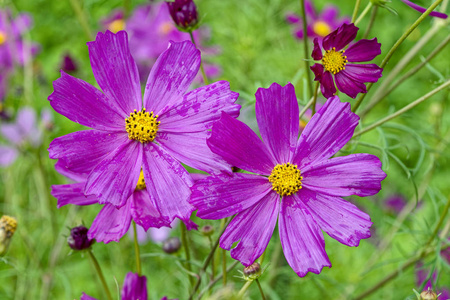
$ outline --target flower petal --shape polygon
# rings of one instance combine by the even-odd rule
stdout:
[[[325,71],[322,75],[322,77],[323,78],[319,79],[321,91],[324,97],[328,99],[329,98],[333,96],[336,92],[337,91],[334,83],[333,78],[330,72],[329,71]]]
[[[383,69],[379,67],[375,64],[347,64],[344,70],[338,72],[341,73],[354,81],[362,82],[377,82],[382,75]]]
[[[91,172],[86,180],[85,195],[93,194],[97,196],[100,204],[104,204],[108,203],[120,207],[124,205],[135,189],[138,181],[140,172],[142,165],[142,154],[143,148],[141,143],[133,140],[129,140],[110,153],[99,163],[95,167]]]
[[[170,223],[176,216],[186,222],[190,219],[191,212],[195,209],[187,202],[191,194],[190,188],[194,183],[188,172],[184,169],[182,165],[170,156],[165,150],[153,143],[144,144],[143,169],[147,190],[151,198],[153,198],[156,207],[164,217],[168,217]]]
[[[332,267],[325,250],[325,242],[322,233],[314,220],[312,215],[300,199],[298,193],[291,196],[283,197],[281,207],[279,222],[279,234],[284,254],[288,263],[298,276],[303,277],[309,272],[319,274],[324,266]]]
[[[264,143],[260,139],[247,125],[240,121],[233,118],[226,113],[222,113],[221,119],[213,124],[211,136],[207,141],[208,145],[213,152],[223,157],[228,163],[241,169],[255,173],[266,175],[270,174],[273,168],[277,163]]]
[[[84,81],[71,76],[61,71],[61,77],[53,82],[54,92],[48,98],[53,109],[62,115],[75,122],[85,126],[99,130],[114,131],[125,131],[125,121],[126,115],[117,108],[95,87]]]
[[[159,116],[158,120],[161,121],[158,132],[189,132],[204,131],[211,128],[213,122],[219,119],[223,111],[236,118],[239,114],[240,105],[234,104],[240,94],[231,91],[227,81],[219,81],[203,87],[195,89],[184,95],[181,101]]]
[[[289,83],[284,87],[274,82],[268,89],[259,88],[255,94],[256,100],[256,105],[255,109],[256,117],[262,138],[264,142],[271,151],[273,156],[279,164],[290,162],[293,154],[295,150],[298,139],[299,127],[299,109],[297,99],[293,85]]]
[[[202,180],[197,181],[192,188],[192,195],[189,201],[198,211],[196,216],[205,219],[219,219],[229,217],[246,209],[252,206],[268,194],[272,190],[272,186],[266,177],[250,174],[234,173],[232,177],[227,175],[217,176],[210,176]]]
[[[57,199],[57,209],[68,204],[83,206],[95,204],[99,204],[97,198],[93,195],[85,196],[84,192],[84,188],[85,184],[84,182],[78,183],[62,185],[52,185],[51,195]]]
[[[248,266],[252,264],[256,259],[262,255],[268,244],[273,233],[276,223],[280,207],[279,202],[279,195],[274,192],[268,194],[253,206],[237,214],[227,227],[220,239],[220,246],[224,249],[231,251],[231,257],[240,261],[243,265]],[[233,243],[238,242],[236,248],[230,249]]]
[[[48,149],[50,159],[61,159],[57,162],[62,167],[71,172],[79,173],[86,176],[93,170],[96,165],[100,162],[110,153],[123,144],[128,142],[128,137],[127,133],[111,133],[94,130],[85,130],[71,133],[67,135],[54,139],[50,144]]]
[[[336,7],[332,5],[330,5],[323,8],[322,13],[321,13],[319,18],[329,24],[333,24],[337,18],[337,17],[339,13],[339,9]]]
[[[170,226],[170,222],[160,214],[160,213],[155,207],[146,190],[136,190],[132,195],[130,200],[132,201],[131,210],[132,217],[136,224],[142,226],[146,232],[150,227],[159,228],[163,226]]]
[[[325,103],[307,124],[300,137],[297,148],[297,151],[293,159],[293,163],[297,164],[301,172],[308,165],[312,163],[317,163],[334,155],[338,151],[349,141],[353,134],[354,130],[358,124],[359,117],[351,111],[349,103],[341,103],[338,97],[336,96],[329,99]]]
[[[153,111],[160,116],[167,110],[171,108],[175,103],[179,103],[195,77],[199,69],[201,61],[200,52],[191,41],[178,42],[170,42],[168,49],[161,54],[153,66],[147,81],[144,97],[144,107],[149,111]]]
[[[339,51],[355,39],[359,28],[352,23],[350,24],[343,24],[337,29],[328,35],[323,39],[323,48],[326,50],[330,50],[331,48],[335,48],[335,51]]]
[[[348,62],[364,62],[373,60],[377,56],[381,54],[381,43],[377,43],[377,37],[371,40],[363,39],[353,44],[345,51],[345,56],[346,54]]]
[[[6,146],[1,146],[0,144],[0,167],[6,167],[12,164],[16,159],[19,153],[18,152],[15,148]]]
[[[17,145],[19,145],[24,141],[25,137],[23,133],[22,133],[19,125],[17,124],[11,123],[13,124],[2,124],[0,128],[0,132],[5,139],[12,144]]]
[[[366,86],[361,82],[355,80],[349,76],[345,71],[340,71],[339,73],[335,74],[335,79],[338,90],[344,93],[349,96],[349,97],[354,98],[360,93],[366,93],[367,91]]]
[[[88,295],[83,292],[82,297],[81,295],[80,300],[97,300],[97,298],[92,297]]]
[[[131,222],[131,212],[130,214],[131,201],[127,201],[125,205],[120,208],[116,208],[114,205],[106,204],[101,210],[93,222],[88,232],[88,236],[91,240],[95,238],[97,242],[104,242],[105,244],[115,240],[117,243],[128,230],[130,226]]]
[[[401,1],[417,11],[424,13],[427,9],[420,6],[410,1],[406,0],[401,0]],[[448,17],[446,14],[434,11],[433,11],[428,15],[431,16],[432,16],[440,18],[445,19]],[[446,297],[441,297],[444,298]]]
[[[126,31],[120,31],[115,34],[107,30],[106,33],[99,32],[96,37],[96,41],[88,42],[89,56],[93,72],[97,82],[110,103],[120,108],[121,115],[127,116],[135,109],[139,111],[142,107],[142,97],[138,70],[135,61],[131,55],[128,43],[128,37]]]
[[[147,292],[147,280],[145,276],[140,276],[136,273],[129,272],[125,277],[123,287],[121,293],[121,300],[144,300],[148,299]]]
[[[309,68],[313,71],[313,72],[315,76],[314,81],[319,81],[319,83],[322,79],[323,74],[324,72],[324,68],[322,64],[316,63],[314,65]]]
[[[307,208],[320,228],[333,238],[348,246],[358,246],[361,239],[365,239],[371,237],[370,228],[372,224],[369,215],[359,210],[356,206],[351,203],[346,201],[339,197],[334,197],[311,191],[303,188],[299,194],[299,197]]]
[[[302,169],[303,178],[302,183],[308,189],[333,196],[344,196],[357,195],[362,197],[374,195],[381,190],[381,181],[387,176],[381,169],[381,161],[374,155],[359,153],[341,157],[338,157],[312,164]]]
[[[322,50],[319,43],[318,38],[314,38],[314,46],[311,57],[315,60],[322,60],[323,57]]]

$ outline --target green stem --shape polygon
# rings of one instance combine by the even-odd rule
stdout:
[[[211,260],[211,280],[214,280],[215,274],[215,254],[214,252]],[[209,241],[211,250],[212,252],[213,246],[213,242],[211,238],[211,236],[208,236]]]
[[[305,54],[304,66],[307,79],[308,90],[309,92],[309,96],[310,98],[313,93],[312,86],[312,81],[310,71],[309,61],[306,58],[308,57],[309,53],[308,45],[307,30],[306,12],[305,7],[304,0],[300,0],[302,22],[304,37],[303,36],[304,56]]]
[[[188,240],[187,235],[187,229],[185,224],[183,223],[185,222],[181,222],[181,238],[183,247],[185,251],[185,255],[186,261],[185,266],[189,273],[192,273],[192,271],[190,259],[190,252]],[[191,276],[189,276],[189,280],[192,286],[194,283],[194,278]]]
[[[140,256],[140,252],[138,240],[137,233],[136,223],[133,220],[132,225],[133,223],[134,239],[134,244],[135,250],[136,262],[137,272],[140,277],[142,274],[141,263]]]
[[[371,16],[369,22],[369,23],[363,36],[362,39],[367,39],[372,28],[375,22],[376,16],[377,16],[378,6],[373,6],[372,9]]]
[[[96,270],[98,276],[101,282],[107,296],[108,300],[112,300],[112,298],[111,294],[107,285],[101,269],[99,264],[93,253],[91,249],[90,249],[87,251],[92,263],[94,266]]]
[[[239,261],[235,261],[227,270],[226,268],[226,272],[219,275],[212,281],[211,281],[205,289],[200,292],[198,298],[196,299],[201,299],[204,294],[205,293],[211,289],[215,284],[221,280],[224,274],[231,271],[238,265]]]
[[[71,5],[80,24],[81,25],[88,40],[92,40],[92,36],[91,33],[87,20],[86,15],[81,6],[79,0],[70,0]]]
[[[406,106],[398,111],[378,121],[373,124],[354,134],[353,137],[355,137],[367,132],[393,119],[407,111],[411,109],[432,96],[442,90],[450,86],[450,80],[447,80],[446,82],[441,85],[425,95]]]
[[[254,281],[247,281],[238,293],[238,298],[241,299],[245,293],[246,291],[250,286],[253,282]]]
[[[314,92],[312,106],[312,112],[311,117],[315,114],[316,110],[316,105],[318,93],[319,87],[319,82],[317,82],[315,87]]]
[[[373,5],[370,1],[363,11],[356,21],[354,22],[355,26],[361,21],[370,10],[371,9]]]
[[[398,48],[403,42],[418,26],[443,0],[436,0],[414,23],[409,27],[407,31],[402,34],[402,35],[392,47],[380,65],[381,68],[384,68]],[[360,95],[352,110],[353,112],[357,112],[356,111],[367,94],[373,85],[373,83],[369,83],[367,86],[367,92]]]
[[[130,2],[132,1],[128,0],[123,0],[124,17],[124,19],[127,19],[130,13],[131,8],[131,4]]]
[[[313,99],[312,97],[300,112],[299,115],[299,120],[300,122],[301,118],[308,109],[310,108],[314,101],[314,97]]]
[[[227,282],[227,276],[226,259],[226,250],[224,249],[222,249],[222,261],[223,277],[223,286],[226,286]]]
[[[261,285],[258,279],[256,279],[256,282],[258,286],[259,290],[261,294],[262,299],[265,300],[266,300],[266,299],[263,292]]]
[[[201,72],[203,77],[204,83],[206,85],[208,85],[208,79],[204,70],[203,63],[204,62],[201,62],[200,67]],[[197,49],[199,48],[197,46],[192,32],[191,31],[189,32],[192,43],[194,44]]]
[[[361,0],[356,0],[352,16],[351,23],[354,23],[356,19],[358,12],[361,2]]]

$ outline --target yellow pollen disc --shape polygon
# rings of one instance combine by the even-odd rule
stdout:
[[[126,126],[126,130],[128,133],[129,139],[139,140],[142,143],[151,142],[155,139],[159,126],[160,122],[157,121],[158,115],[154,115],[153,112],[146,112],[145,107],[143,110],[138,112],[135,109],[133,113],[130,113],[129,117],[125,119]]]
[[[12,236],[14,233],[17,227],[17,222],[15,218],[5,215],[3,215],[0,220],[0,229],[5,231],[7,235],[8,235]]]
[[[326,71],[328,71],[334,74],[336,74],[342,70],[345,70],[345,66],[348,61],[347,56],[343,55],[345,51],[346,50],[342,50],[337,52],[336,53],[335,48],[334,46],[331,50],[327,50],[322,59],[322,63]]]
[[[313,23],[313,31],[318,35],[324,37],[328,35],[331,31],[331,29],[329,25],[326,22],[320,21]]]
[[[5,33],[1,31],[0,32],[0,45],[3,45],[6,41],[7,37],[6,33]]]
[[[124,20],[122,19],[118,19],[113,21],[109,24],[108,28],[111,32],[116,33],[119,31],[124,30],[126,25]]]
[[[172,31],[174,27],[172,24],[172,22],[165,22],[159,26],[159,31],[162,35],[166,35]]]
[[[143,171],[141,169],[137,185],[136,186],[136,190],[142,190],[146,189],[146,185],[145,183]]]
[[[287,196],[291,195],[295,193],[303,187],[301,181],[303,178],[299,169],[297,169],[297,165],[286,163],[284,164],[277,164],[272,171],[268,179],[272,184],[272,189],[277,192],[281,196]]]

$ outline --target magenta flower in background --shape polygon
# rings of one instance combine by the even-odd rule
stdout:
[[[141,80],[145,80],[148,76],[150,68],[151,68],[160,54],[167,49],[167,45],[170,41],[179,42],[190,40],[189,33],[179,31],[174,24],[166,4],[162,3],[151,3],[144,6],[139,6],[132,12],[130,17],[125,21],[123,11],[114,11],[111,16],[102,21],[102,27],[115,33],[125,29],[129,36],[129,42],[131,53],[137,64]],[[201,28],[192,32],[197,45],[202,52],[202,57],[217,54],[217,48],[207,48],[202,45],[204,41],[208,39],[209,31]],[[220,66],[204,63],[204,68],[208,78],[213,78],[219,76],[221,72]],[[198,74],[194,80],[195,83],[203,83],[202,74]]]
[[[406,0],[401,0],[401,1],[417,11],[421,12],[419,13],[424,13],[426,10],[426,8],[420,6],[410,1]],[[439,12],[433,11],[428,15],[431,16],[440,18],[445,19],[448,17],[446,14]]]
[[[206,219],[219,219],[236,215],[220,238],[220,247],[231,251],[231,256],[246,266],[251,265],[266,249],[278,219],[279,234],[285,256],[292,269],[300,276],[305,276],[308,272],[319,273],[324,266],[332,266],[325,251],[325,244],[321,229],[332,237],[347,246],[358,246],[361,239],[370,238],[370,217],[342,198],[349,195],[368,196],[376,194],[381,188],[381,182],[386,176],[377,157],[369,154],[354,154],[342,157],[331,158],[349,141],[360,118],[350,111],[350,103],[341,103],[338,97],[331,97],[311,119],[299,137],[299,109],[293,85],[289,84],[283,87],[275,83],[268,89],[259,88],[256,94],[256,117],[263,141],[246,125],[224,113],[219,121],[214,124],[208,144],[212,151],[221,156],[230,164],[253,174],[235,173],[231,176],[225,175],[212,176],[196,182],[192,189],[191,204],[198,209],[197,216]],[[234,242],[238,245],[231,249]]]
[[[147,280],[145,276],[140,276],[136,273],[128,272],[124,280],[123,286],[121,292],[121,300],[148,300],[147,291]],[[97,299],[88,295],[83,293],[80,300],[97,300]]]
[[[332,96],[337,92],[334,81],[336,82],[337,89],[352,98],[356,97],[358,93],[367,93],[365,82],[377,82],[382,75],[383,69],[374,64],[354,64],[351,62],[360,62],[369,61],[373,59],[381,53],[381,44],[377,42],[376,38],[369,40],[363,39],[351,45],[345,50],[342,49],[354,40],[359,29],[353,24],[343,24],[342,26],[325,37],[321,46],[316,37],[314,40],[314,48],[312,54],[313,60],[321,60],[321,63],[317,63],[310,67],[315,75],[315,81],[319,81],[321,90],[324,97],[328,98]]]
[[[389,210],[394,212],[398,214],[399,213],[401,212],[407,203],[407,202],[404,196],[399,194],[395,194],[390,196],[385,199],[384,206]]]
[[[137,68],[128,48],[127,32],[121,31],[115,34],[108,31],[104,34],[98,33],[96,40],[88,43],[90,59],[95,78],[103,93],[90,84],[62,72],[61,77],[53,83],[54,91],[49,97],[51,106],[59,113],[74,121],[93,129],[72,133],[55,139],[49,146],[50,158],[57,159],[65,173],[73,173],[86,176],[86,183],[83,189],[84,195],[95,195],[99,204],[111,204],[118,208],[133,205],[128,200],[133,195],[142,169],[150,202],[169,223],[176,217],[188,222],[193,208],[187,201],[193,181],[180,162],[212,174],[221,170],[228,173],[231,167],[217,155],[213,154],[206,145],[206,138],[211,134],[208,130],[223,110],[236,117],[239,113],[239,105],[234,104],[239,94],[230,91],[228,82],[221,81],[187,92],[200,66],[200,53],[190,41],[170,43],[168,49],[162,53],[151,70],[145,89],[143,100]]]
[[[333,5],[327,5],[320,14],[317,14],[312,2],[307,0],[305,2],[305,11],[307,22],[307,32],[306,36],[310,38],[318,38],[320,44],[323,38],[329,34],[334,30],[340,26],[345,23],[350,23],[350,18],[346,17],[339,19],[338,18],[339,11],[337,7]],[[305,35],[304,35],[301,17],[293,13],[289,13],[286,17],[286,20],[290,23],[295,25],[294,36],[300,39],[303,39]]]

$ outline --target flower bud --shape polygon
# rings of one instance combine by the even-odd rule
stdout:
[[[179,238],[177,237],[173,237],[168,239],[163,242],[162,248],[165,253],[171,254],[177,252],[181,247],[181,242]]]
[[[193,0],[176,0],[170,2],[166,0],[169,10],[170,14],[176,26],[182,31],[191,32],[196,29],[199,20],[196,6]]]
[[[70,235],[67,239],[68,245],[74,250],[84,250],[90,248],[92,244],[93,244],[95,240],[93,239],[89,239],[87,234],[89,230],[85,227],[81,225],[82,226],[75,227],[71,229],[71,231]]]
[[[256,262],[251,265],[247,267],[245,267],[243,271],[244,279],[248,281],[252,281],[260,277],[262,272],[261,267],[259,263]]]
[[[426,290],[422,291],[422,293],[420,295],[421,299],[424,300],[436,300],[438,296],[436,296],[438,295],[429,288]]]
[[[211,236],[214,232],[214,227],[210,225],[206,225],[202,227],[200,231],[201,231],[201,233],[205,236]]]
[[[72,73],[76,71],[77,69],[77,65],[69,54],[65,54],[62,61],[61,65],[61,69],[65,72],[68,73]]]
[[[17,227],[17,222],[15,218],[5,215],[1,217],[0,222],[0,256],[3,256],[7,251],[12,237]]]

